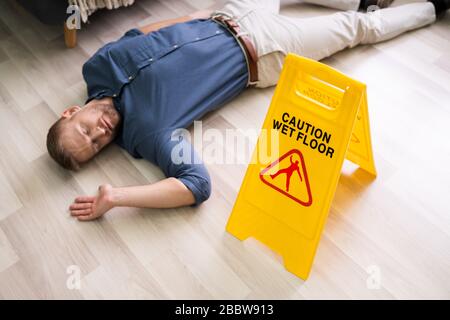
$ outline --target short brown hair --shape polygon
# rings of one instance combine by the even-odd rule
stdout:
[[[80,163],[75,159],[71,153],[64,149],[61,142],[61,132],[64,125],[63,120],[65,118],[61,118],[53,124],[50,128],[47,135],[47,141],[46,143],[48,152],[53,159],[60,165],[64,168],[70,170],[76,171],[80,169]]]

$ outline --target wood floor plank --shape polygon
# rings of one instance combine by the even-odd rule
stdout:
[[[0,49],[0,64],[5,61],[9,59],[8,58],[7,56],[1,48]]]
[[[12,247],[7,237],[4,233],[0,227],[0,272],[2,272],[14,264],[18,261],[19,261],[19,258]]]
[[[139,22],[137,25],[142,26],[160,21],[160,19],[172,19],[178,17],[177,13],[172,10],[159,1],[149,0],[140,1],[136,4],[146,12],[147,12],[147,17]]]
[[[82,104],[84,97],[76,97],[74,91],[67,88],[76,84],[70,84],[70,86],[66,86],[65,82],[60,78],[58,73],[54,70],[50,58],[43,61],[38,60],[35,54],[34,48],[28,49],[19,38],[11,38],[1,43],[3,49],[14,64],[21,72],[23,76],[54,112],[58,115],[68,106],[78,103]]]
[[[179,259],[177,255],[172,252],[172,249],[164,252],[145,267],[161,286],[163,286],[167,293],[167,297],[171,299],[212,299],[213,297],[208,291],[190,271],[186,265]],[[177,290],[172,289],[175,284],[177,286]]]
[[[99,263],[98,267],[91,271],[83,273],[82,278],[80,292],[84,298],[94,298],[103,299],[107,298],[118,299],[142,298],[149,299],[160,299],[169,297],[169,292],[150,274],[144,266],[133,253],[127,243],[123,241],[119,234],[114,230],[114,226],[106,218],[93,223],[84,223],[78,222],[77,232],[86,244]],[[148,245],[147,250],[153,249],[153,245]]]
[[[33,138],[31,133],[23,124],[20,114],[20,109],[18,115],[14,108],[9,109],[0,109],[0,125],[4,128],[5,132],[5,136],[0,139],[5,140],[10,140],[10,142],[15,144],[20,153],[29,161],[33,160],[45,153],[45,149],[39,147]]]
[[[7,26],[3,23],[1,19],[0,20],[0,41],[2,41],[11,35],[11,32]]]
[[[162,3],[173,11],[179,16],[181,16],[197,11],[197,9],[188,2],[181,0],[176,0],[168,2],[169,1],[165,1],[155,0]]]
[[[152,216],[154,222],[160,232],[166,235],[173,251],[179,258],[199,280],[203,285],[208,287],[208,290],[216,300],[220,297],[227,298],[245,298],[250,292],[248,286],[241,280],[208,243],[204,237],[196,232],[191,226],[184,221],[182,216],[185,209],[180,209],[176,210],[164,210],[173,212],[168,212],[154,213]]]
[[[7,34],[7,35],[12,33],[16,34],[21,31],[31,27],[28,22],[23,16],[23,12],[16,10],[10,1],[0,1],[0,20],[3,26],[2,28],[3,32]]]
[[[10,95],[14,98],[16,102],[23,110],[27,110],[33,107],[42,102],[42,99],[38,93],[34,89],[26,79],[22,76],[20,71],[9,61],[4,61],[6,62],[0,63],[0,73],[3,76],[0,78],[0,82]]]
[[[0,294],[0,298],[5,299],[24,299],[35,300],[40,298],[39,293],[39,285],[34,286],[33,281],[31,281],[32,275],[26,271],[23,267],[23,265],[20,261],[13,266],[5,270],[0,273],[0,281],[1,285]],[[42,292],[45,293],[47,288],[45,286],[41,285]]]
[[[20,201],[17,197],[12,187],[9,183],[6,178],[0,170],[0,187],[1,191],[0,196],[0,221],[5,218],[10,214],[13,213],[22,207],[22,203]]]

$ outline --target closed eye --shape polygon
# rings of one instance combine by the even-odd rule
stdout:
[[[95,140],[91,140],[91,145],[96,153],[96,150],[97,152],[99,146],[98,145],[97,141]],[[90,140],[89,133],[89,129],[86,127],[82,127],[82,131],[84,135],[86,135],[89,140]]]

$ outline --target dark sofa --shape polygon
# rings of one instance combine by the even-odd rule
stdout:
[[[68,0],[15,0],[18,4],[24,8],[36,17],[40,21],[45,24],[56,25],[60,25],[64,30],[65,42],[67,47],[72,48],[76,46],[76,29],[68,29],[66,26],[65,21],[68,16],[66,12],[68,7]]]

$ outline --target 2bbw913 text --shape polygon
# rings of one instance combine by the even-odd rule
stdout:
[[[273,314],[273,305],[242,305],[237,304],[233,305],[220,305],[219,312],[219,314],[228,315],[240,315],[238,314],[247,315],[269,315]]]
[[[183,304],[184,305],[176,307],[175,312],[176,315],[200,315],[205,319],[209,314],[228,315],[272,315],[274,311],[273,305],[243,304],[220,304],[218,308],[215,308],[211,306],[191,306]]]

